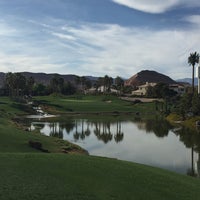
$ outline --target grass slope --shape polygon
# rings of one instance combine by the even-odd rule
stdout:
[[[5,200],[9,199],[14,200],[18,199],[23,200],[31,199],[38,200],[61,200],[65,199],[74,200],[88,200],[92,199],[96,200],[100,199],[107,200],[115,199],[116,200],[132,200],[136,199],[141,200],[166,200],[172,199],[181,200],[188,200],[197,199],[200,194],[200,180],[189,177],[180,175],[155,168],[117,160],[88,156],[76,156],[56,154],[0,154],[0,199]]]
[[[1,96],[0,101],[0,152],[41,152],[29,146],[29,140],[42,143],[42,148],[55,153],[63,152],[64,150],[72,152],[79,152],[84,153],[84,151],[79,147],[61,139],[52,137],[49,137],[42,135],[36,131],[35,132],[31,132],[23,130],[22,127],[15,123],[15,122],[11,119],[17,115],[22,115],[27,114],[27,112],[31,109],[25,105],[18,103],[14,102],[8,98],[2,98]]]

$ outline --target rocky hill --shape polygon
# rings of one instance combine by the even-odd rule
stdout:
[[[136,74],[124,82],[126,86],[131,86],[133,87],[141,85],[147,83],[145,82],[154,83],[160,83],[173,84],[177,82],[175,81],[169,77],[163,74],[159,73],[155,71],[144,70]]]

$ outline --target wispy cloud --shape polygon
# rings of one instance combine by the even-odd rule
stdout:
[[[41,31],[28,30],[22,37],[23,39],[15,40],[12,38],[6,38],[6,43],[0,55],[0,71],[28,71],[39,72],[43,71],[51,73],[56,72],[67,74],[90,75],[103,76],[107,74],[111,76],[116,76],[129,77],[139,71],[144,69],[155,70],[168,75],[175,79],[176,78],[186,77],[190,76],[190,69],[187,64],[187,57],[191,51],[198,49],[200,45],[199,27],[194,27],[190,30],[151,30],[146,28],[126,27],[114,24],[82,23],[78,25],[67,24],[63,21],[62,25],[56,26],[45,23]],[[196,21],[195,18],[190,21]]]
[[[44,71],[41,69],[48,69],[50,73],[51,72],[54,72],[54,69],[59,67],[57,66],[59,65],[52,63],[52,61],[48,57],[40,56],[42,57],[37,56],[35,57],[23,54],[22,55],[18,55],[16,54],[10,55],[2,53],[0,53],[0,66],[1,71],[8,72],[14,71],[17,72],[29,71],[34,72],[40,72]]]
[[[36,17],[27,15],[27,18],[18,14],[1,15],[0,26],[0,43],[1,47],[0,58],[0,71],[25,71],[69,74],[86,75],[103,76],[106,74],[110,76],[116,76],[129,77],[141,70],[148,69],[157,71],[168,75],[175,79],[190,76],[190,68],[187,63],[187,56],[193,51],[198,51],[200,44],[200,36],[199,15],[189,15],[184,17],[181,15],[180,19],[182,23],[178,30],[176,26],[171,27],[170,25],[162,29],[157,27],[152,28],[148,21],[141,26],[137,26],[137,23],[126,25],[108,20],[98,21],[70,20],[61,14],[58,17],[50,13],[56,13],[51,7],[46,14],[38,12]],[[155,0],[151,1],[143,0],[139,1],[117,0],[112,0],[130,7],[148,12],[161,13],[177,5],[190,6],[187,0],[168,0],[163,2]],[[185,22],[192,25],[189,29],[181,28]],[[128,10],[123,7],[114,5],[124,13]],[[195,6],[200,5],[199,1],[191,0]],[[62,7],[68,8],[68,4],[63,1]],[[130,12],[132,17],[135,12]],[[56,0],[52,2],[62,2]],[[113,6],[113,2],[108,5]],[[45,5],[46,10],[49,7]],[[164,20],[167,20],[166,15]]]
[[[185,0],[167,0],[163,1],[157,0],[150,0],[152,1],[146,0],[139,0],[141,1],[135,0],[111,0],[114,2],[131,8],[142,11],[142,12],[153,13],[162,13],[167,11],[177,6],[186,6],[184,7],[199,6],[200,8],[200,2],[197,0],[189,0],[191,1]]]
[[[200,15],[191,15],[189,16],[183,18],[185,19],[182,19],[192,24],[194,27],[199,26],[200,28]]]
[[[69,35],[60,33],[52,32],[52,36],[53,35],[61,39],[70,40],[75,41],[73,40],[77,40],[71,35]]]
[[[150,69],[157,70],[172,76],[172,77],[177,78],[185,75],[190,70],[187,66],[187,57],[191,50],[196,49],[200,45],[199,34],[199,30],[183,31],[185,30],[173,31],[162,31],[150,30],[142,28],[129,28],[116,25],[86,24],[79,27],[69,27],[65,29],[69,31],[67,34],[71,33],[76,39],[76,41],[81,41],[81,46],[76,45],[77,52],[81,52],[84,54],[73,55],[78,57],[81,62],[80,65],[82,72],[87,73],[93,71],[93,74],[102,74],[129,76],[143,69]],[[190,41],[185,39],[190,35]]]

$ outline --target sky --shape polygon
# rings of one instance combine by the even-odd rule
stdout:
[[[106,75],[114,77],[119,76],[123,78],[128,78],[142,70],[153,70],[171,77],[176,80],[181,78],[192,77],[192,68],[188,64],[187,59],[190,54],[196,51],[200,53],[200,0],[124,0],[0,0],[0,72],[24,72],[22,71],[66,74],[75,74],[81,76],[104,76]]]

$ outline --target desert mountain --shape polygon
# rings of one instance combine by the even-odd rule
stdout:
[[[169,77],[163,74],[159,73],[155,71],[144,70],[134,75],[126,81],[125,80],[125,85],[128,86],[137,86],[147,83],[145,82],[154,83],[160,83],[173,84],[177,82],[175,81]]]

